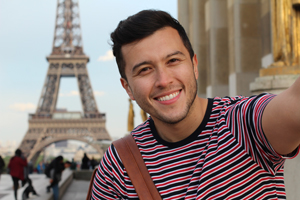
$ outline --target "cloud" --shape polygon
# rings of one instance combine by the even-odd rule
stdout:
[[[108,50],[110,51],[107,51],[105,55],[99,57],[98,60],[99,61],[107,61],[115,59],[114,58],[112,50]]]
[[[94,96],[102,96],[106,93],[105,92],[101,91],[94,91]]]
[[[69,96],[79,96],[79,92],[74,90],[72,91],[71,91],[68,93],[60,93],[59,95],[60,97]]]
[[[9,105],[9,107],[10,109],[16,111],[23,111],[21,112],[28,111],[34,111],[36,109],[36,105],[32,103],[15,103],[11,105]]]

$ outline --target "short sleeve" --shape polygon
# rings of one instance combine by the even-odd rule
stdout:
[[[274,95],[265,93],[257,96],[245,97],[235,100],[234,104],[231,105],[228,110],[228,114],[229,126],[231,131],[239,143],[258,165],[265,170],[272,174],[276,174],[276,173],[283,165],[286,157],[293,157],[297,155],[298,150],[287,156],[283,156],[277,153],[272,147],[268,141],[263,131],[262,126],[262,118],[263,112],[268,103],[276,96]]]

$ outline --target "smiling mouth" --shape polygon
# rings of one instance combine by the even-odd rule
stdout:
[[[157,98],[158,101],[165,101],[170,100],[174,98],[179,95],[180,92],[178,91],[177,92],[161,97]]]

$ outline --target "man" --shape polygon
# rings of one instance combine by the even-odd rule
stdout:
[[[53,198],[54,200],[58,200],[59,198],[59,187],[58,185],[62,175],[63,170],[65,169],[63,161],[63,156],[57,156],[49,165],[47,169],[45,171],[46,176],[50,178],[50,185],[46,187],[47,192],[50,192],[50,188],[52,188],[53,192]]]
[[[198,77],[197,60],[186,34],[179,22],[163,11],[146,10],[138,13],[121,22],[111,36],[113,43],[113,50],[121,76],[121,83],[131,99],[136,101],[142,109],[151,115],[148,120],[134,129],[132,133],[151,177],[162,199],[281,199],[285,199],[285,193],[283,177],[283,166],[285,159],[295,157],[299,151],[300,137],[300,78],[296,81],[294,85],[278,96],[267,94],[249,97],[229,97],[209,99],[200,98],[196,95],[197,87],[196,81]],[[105,154],[98,168],[94,181],[92,199],[138,199],[136,192],[113,144]]]
[[[19,149],[18,148],[15,152],[15,156],[14,156],[11,158],[9,163],[8,166],[13,182],[14,188],[14,195],[16,200],[17,200],[17,191],[19,187],[19,183],[20,179],[23,183],[22,186],[24,185],[26,176],[24,176],[24,168],[27,167],[27,161],[21,157],[22,155],[22,151]]]
[[[73,157],[71,162],[70,169],[72,170],[76,170],[77,168],[77,164],[74,160],[74,159]]]
[[[84,155],[82,159],[81,169],[89,169],[90,167],[90,160],[85,152]]]

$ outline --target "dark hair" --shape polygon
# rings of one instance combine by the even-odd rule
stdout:
[[[15,155],[20,157],[22,155],[22,151],[19,149],[18,148],[15,152]]]
[[[63,161],[63,156],[60,155],[56,157],[55,160],[58,161]]]
[[[71,165],[72,163],[70,161],[66,161],[65,164]]]
[[[133,42],[139,40],[143,39],[151,35],[156,31],[162,28],[167,27],[171,27],[177,30],[181,38],[184,45],[187,49],[190,55],[191,59],[192,59],[194,55],[194,50],[193,52],[192,46],[184,29],[179,22],[166,12],[157,10],[143,10],[136,14],[129,17],[125,20],[120,21],[116,29],[111,34],[111,39],[113,43],[112,46],[113,53],[116,58],[117,63],[121,77],[127,79],[125,73],[125,62],[121,50],[122,46]]]

